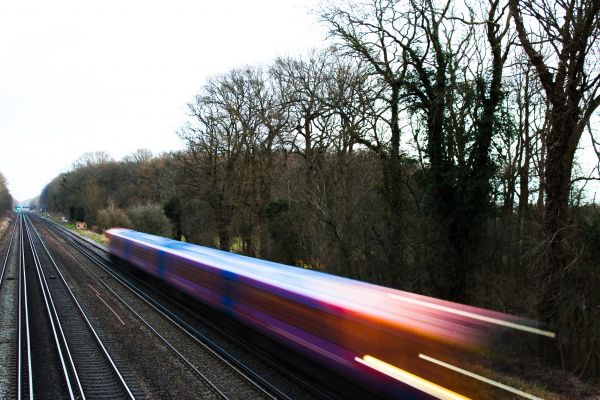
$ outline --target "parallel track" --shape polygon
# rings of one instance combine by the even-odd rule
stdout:
[[[65,228],[47,219],[42,219],[51,234],[61,238],[72,246],[103,271],[125,286],[128,290],[148,305],[195,342],[206,349],[229,367],[233,371],[253,386],[268,398],[291,399],[291,397],[265,379],[260,376],[231,354],[190,325],[186,321],[154,299],[157,293],[150,294],[119,271],[108,257],[106,251],[69,231]],[[296,384],[300,384],[315,397],[327,399],[329,396],[295,379]],[[212,329],[219,331],[219,329],[208,322]],[[105,284],[108,290],[113,290]],[[288,375],[287,379],[294,379]],[[253,356],[258,356],[254,352]],[[239,345],[244,345],[238,342]]]
[[[19,214],[19,260],[18,285],[19,285],[18,294],[19,298],[18,303],[19,310],[18,315],[18,374],[17,386],[18,384],[17,397],[18,400],[29,398],[34,399],[34,393],[32,363],[32,356],[29,313],[30,309],[28,300],[27,289],[27,285],[25,273],[25,253],[24,224],[22,214]]]
[[[20,318],[19,353],[18,399],[49,398],[94,399],[134,399],[137,394],[131,377],[127,378],[108,352],[86,313],[67,284],[59,267],[55,262],[32,223],[26,215],[19,215],[20,233],[20,274],[22,278],[20,305],[23,317]]]

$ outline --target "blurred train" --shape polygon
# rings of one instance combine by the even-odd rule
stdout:
[[[309,270],[302,269],[124,229],[116,228],[107,231],[110,253],[197,300],[228,315],[306,356],[353,383],[365,388],[376,396],[398,399],[462,399],[501,398],[508,394],[505,387],[492,384],[480,373],[473,373],[474,359],[487,352],[492,339],[506,330],[515,330],[523,334],[553,337],[553,333],[536,327],[531,321],[524,321],[508,315],[449,302]]]

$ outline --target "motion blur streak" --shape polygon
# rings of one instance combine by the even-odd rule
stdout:
[[[501,353],[504,346],[510,347],[515,333],[537,339],[555,334],[535,328],[536,322],[493,311],[401,291],[310,270],[302,269],[124,229],[107,230],[111,255],[124,268],[133,268],[148,274],[197,301],[227,315],[311,359],[319,365],[381,397],[392,399],[496,399],[506,389],[432,361],[419,358],[418,354],[426,354],[459,365],[479,365],[483,359]]]
[[[555,338],[556,334],[553,332],[543,330],[515,323],[481,315],[437,304],[431,303],[408,297],[405,297],[392,294],[387,294],[392,298],[406,302],[458,315],[491,323],[504,326],[511,328],[544,336]]]
[[[355,356],[356,361],[404,383],[439,399],[446,400],[471,400],[466,397],[435,384],[415,375],[396,367],[369,355],[365,355],[362,359]]]
[[[422,354],[419,354],[419,358],[420,358],[433,363],[444,367],[476,379],[505,390],[518,395],[525,398],[533,400],[544,400],[538,397],[521,391],[517,389],[511,387],[476,374],[444,362]]]

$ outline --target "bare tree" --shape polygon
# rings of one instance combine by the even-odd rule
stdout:
[[[226,250],[230,249],[230,235],[229,228],[233,215],[233,193],[232,181],[235,164],[239,154],[241,144],[232,124],[216,102],[222,97],[220,83],[215,79],[208,82],[204,89],[204,94],[196,96],[194,103],[188,104],[193,121],[184,126],[180,132],[180,137],[186,142],[188,151],[180,154],[179,158],[185,172],[185,178],[182,182],[190,191],[204,198],[210,204],[217,229],[220,248]]]
[[[390,268],[398,269],[402,261],[402,228],[403,200],[401,156],[401,114],[402,108],[401,97],[403,88],[407,83],[408,66],[406,52],[418,39],[411,32],[411,26],[396,8],[398,1],[373,1],[367,5],[350,4],[345,7],[332,5],[322,10],[321,15],[330,28],[331,35],[340,39],[343,46],[352,54],[360,58],[369,68],[372,75],[377,80],[381,90],[371,102],[382,102],[383,110],[375,113],[375,118],[369,135],[355,137],[355,141],[375,152],[381,159],[388,216],[387,235],[390,241],[388,252],[388,263]],[[382,123],[386,126],[382,130],[378,123]]]
[[[502,98],[502,74],[510,46],[509,21],[505,6],[498,0],[491,0],[480,15],[472,11],[469,18],[458,16],[451,1],[413,0],[407,2],[391,1],[373,1],[366,5],[353,4],[345,7],[332,6],[322,12],[323,19],[330,25],[332,35],[339,38],[349,52],[364,61],[383,88],[381,98],[389,112],[387,140],[366,141],[361,137],[356,141],[379,153],[384,162],[384,175],[387,199],[389,203],[392,247],[401,248],[402,207],[401,140],[400,120],[404,110],[419,117],[426,139],[423,150],[427,158],[426,202],[433,218],[446,233],[444,240],[449,243],[446,256],[448,284],[442,289],[441,295],[457,299],[464,296],[470,268],[465,261],[479,234],[477,230],[491,206],[491,180],[493,176],[493,166],[490,156],[492,139],[496,131],[495,116]],[[486,42],[480,43],[473,37],[478,26],[484,26]],[[476,66],[474,72],[467,67],[460,71],[459,65],[470,61]],[[469,106],[463,109],[461,101],[470,102]],[[392,257],[401,259],[395,252]],[[469,114],[467,119],[464,114],[465,109]]]
[[[103,151],[97,151],[93,152],[88,152],[81,155],[78,159],[74,161],[72,166],[74,170],[87,167],[94,166],[106,163],[113,160],[111,156],[107,152]]]
[[[555,320],[559,308],[557,295],[560,291],[560,283],[568,265],[572,262],[565,241],[569,233],[569,198],[574,157],[583,131],[592,114],[600,104],[600,49],[598,40],[600,35],[600,0],[542,0],[534,2],[510,0],[510,7],[521,44],[536,72],[550,104],[549,127],[546,143],[544,178],[546,200],[543,225],[548,242],[545,274],[547,280],[540,307],[540,314],[551,321]]]

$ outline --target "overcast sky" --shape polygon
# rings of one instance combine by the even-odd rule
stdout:
[[[140,148],[147,148],[156,153],[182,148],[182,143],[176,134],[185,118],[186,106],[209,76],[229,71],[233,68],[266,63],[278,56],[303,54],[312,48],[325,46],[326,33],[311,10],[318,8],[319,0],[231,0],[222,2],[191,0],[152,1],[148,0],[106,0],[99,2],[60,0],[25,0],[0,2],[0,170],[8,180],[11,192],[16,199],[25,200],[35,197],[52,178],[69,168],[73,161],[85,152],[103,150],[118,159]],[[589,150],[580,154],[585,176],[597,163],[597,159],[589,149],[587,133],[581,144]],[[590,199],[600,186],[596,183],[588,185]]]
[[[147,148],[156,153],[182,148],[182,144],[176,134],[185,117],[186,106],[208,77],[238,67],[268,62],[278,56],[300,54],[322,45],[326,34],[310,11],[320,4],[315,0],[232,0],[221,2],[190,0],[153,1],[111,0],[96,2],[57,0],[49,1],[1,2],[0,10],[0,170],[8,180],[11,193],[19,200],[29,199],[39,194],[44,185],[61,172],[67,170],[73,161],[85,152],[103,150],[119,159],[139,148]]]

